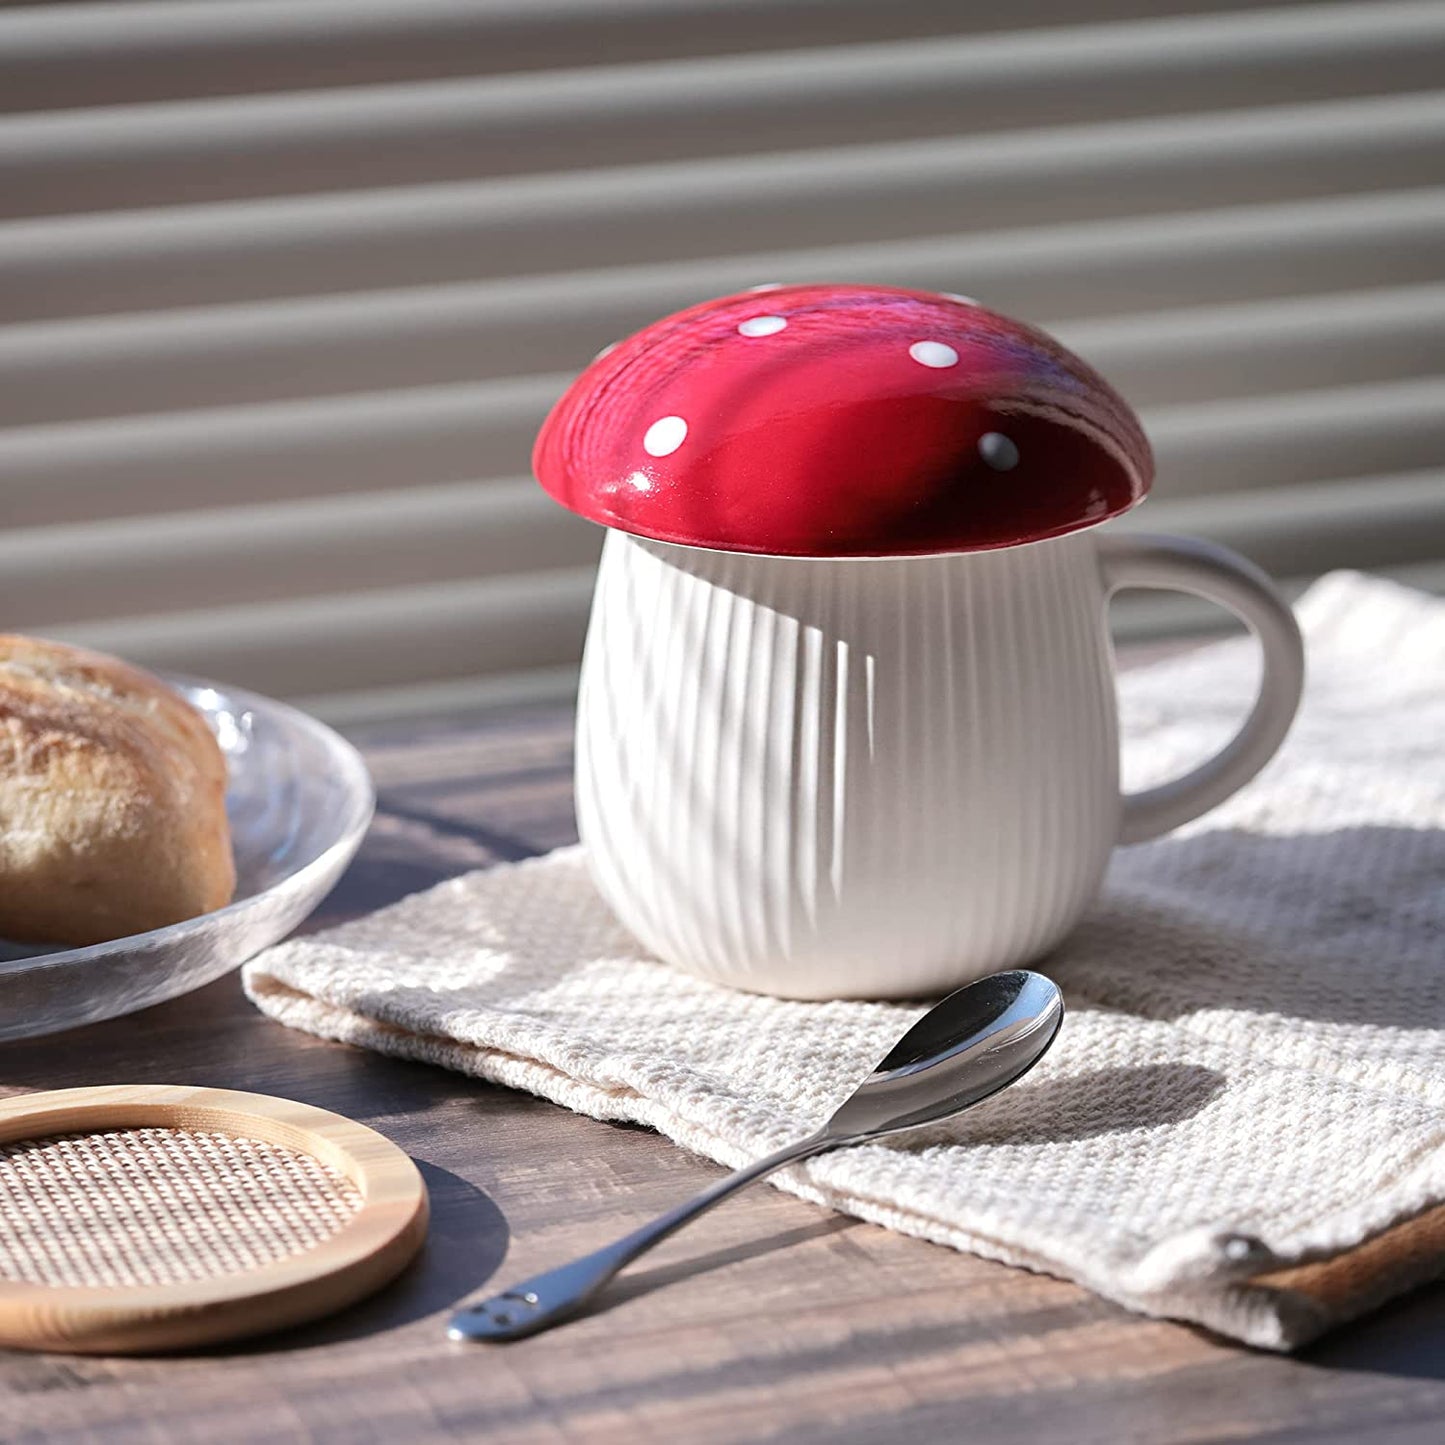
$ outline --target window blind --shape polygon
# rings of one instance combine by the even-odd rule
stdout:
[[[1024,0],[1009,7],[917,0],[122,0],[0,10],[0,627],[75,639],[160,667],[226,677],[348,718],[567,689],[576,670],[599,534],[553,506],[526,477],[531,435],[569,377],[600,347],[670,309],[764,281],[863,280],[960,291],[1044,325],[1091,359],[1140,407],[1160,460],[1155,497],[1121,526],[1213,535],[1296,585],[1343,564],[1445,585],[1445,6],[1435,0],[1257,6],[1238,0]],[[1134,633],[1198,624],[1190,607],[1135,600],[1119,622]]]

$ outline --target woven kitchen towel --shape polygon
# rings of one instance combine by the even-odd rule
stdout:
[[[1139,1311],[1191,1320],[1257,1345],[1289,1349],[1440,1270],[1445,1257],[1445,1043],[1445,603],[1353,573],[1322,580],[1299,607],[1311,658],[1306,703],[1282,754],[1238,797],[1166,840],[1117,852],[1100,905],[1044,968],[1064,986],[1070,1011],[1056,1049],[1023,1082],[949,1125],[902,1142],[843,1150],[777,1176],[782,1187],[868,1220],[981,1255],[1067,1277]],[[248,966],[245,985],[260,1008],[286,1024],[525,1089],[599,1118],[639,1121],[732,1166],[811,1131],[920,1011],[918,1005],[786,1002],[725,991],[649,961],[607,913],[576,849],[455,879],[358,922],[273,949]],[[1252,648],[1240,639],[1123,678],[1126,773],[1134,786],[1170,776],[1225,739],[1248,699]]]

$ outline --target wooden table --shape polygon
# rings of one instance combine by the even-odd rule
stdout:
[[[1293,1360],[1250,1352],[1187,1327],[1135,1317],[1069,1284],[978,1260],[833,1215],[768,1188],[753,1189],[678,1237],[621,1282],[603,1312],[512,1347],[454,1347],[441,1334],[448,1309],[497,1275],[521,1276],[598,1244],[716,1178],[717,1169],[644,1130],[600,1124],[524,1095],[302,1036],[261,1019],[231,976],[191,996],[109,1024],[0,1049],[0,1092],[107,1082],[175,1081],[258,1090],[305,1100],[370,1123],[408,1149],[426,1173],[435,1209],[430,1243],[418,1265],[382,1295],[330,1322],[248,1345],[180,1359],[136,1360],[0,1355],[0,1441],[318,1441],[701,1442],[784,1438],[791,1442],[1168,1442],[1232,1440],[1387,1442],[1445,1440],[1445,1289],[1427,1290]],[[358,860],[311,928],[360,913],[464,869],[538,852],[572,839],[569,710],[558,707],[371,730],[360,735],[380,788],[381,816]]]

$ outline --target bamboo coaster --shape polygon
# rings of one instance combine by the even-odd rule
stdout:
[[[410,1157],[372,1129],[316,1107],[262,1095],[217,1089],[141,1085],[70,1089],[0,1100],[0,1346],[79,1353],[145,1353],[185,1349],[294,1325],[335,1311],[382,1287],[411,1260],[425,1237],[428,1215],[426,1189]]]

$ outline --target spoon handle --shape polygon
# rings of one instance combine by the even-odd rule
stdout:
[[[520,1283],[488,1299],[464,1307],[451,1316],[448,1337],[458,1341],[506,1341],[539,1332],[578,1312],[611,1278],[633,1260],[746,1185],[792,1163],[834,1146],[841,1141],[820,1132],[737,1170],[690,1199],[603,1248]]]

